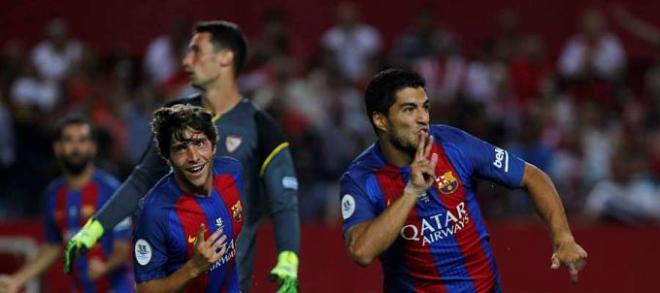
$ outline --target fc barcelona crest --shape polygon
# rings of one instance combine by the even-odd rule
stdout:
[[[240,136],[230,135],[228,137],[227,135],[225,142],[225,146],[227,150],[229,153],[233,153],[240,145],[242,141],[242,139]]]
[[[455,192],[458,187],[459,183],[457,179],[452,172],[453,171],[447,171],[442,175],[437,177],[435,181],[438,189],[441,193],[446,194],[450,194],[454,192]]]
[[[242,205],[240,201],[238,201],[231,207],[232,215],[234,221],[239,222],[242,220]]]

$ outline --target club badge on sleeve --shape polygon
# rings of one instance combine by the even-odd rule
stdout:
[[[230,135],[228,137],[227,135],[225,142],[225,146],[227,150],[229,153],[233,153],[240,145],[242,141],[242,139],[240,136]]]

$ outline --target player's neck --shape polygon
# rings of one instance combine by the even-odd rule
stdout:
[[[413,157],[396,147],[385,139],[379,139],[378,142],[383,155],[386,161],[391,164],[399,168],[407,166],[411,164]]]
[[[184,193],[195,196],[200,197],[210,197],[212,192],[212,178],[210,177],[204,184],[204,186],[200,187],[193,186],[193,185],[188,183],[188,181],[179,177],[180,175],[175,173],[174,176],[178,186]]]
[[[202,105],[209,110],[215,115],[222,115],[230,110],[240,102],[241,97],[238,85],[233,77],[220,77],[214,85],[204,91]]]
[[[93,165],[89,164],[80,174],[74,175],[66,173],[65,176],[68,186],[73,189],[78,189],[83,187],[91,178],[93,174],[95,169]]]

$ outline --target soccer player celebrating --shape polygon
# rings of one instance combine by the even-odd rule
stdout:
[[[247,291],[251,283],[256,231],[262,218],[269,213],[273,223],[278,252],[278,262],[270,274],[281,282],[281,292],[295,292],[297,288],[298,255],[300,236],[300,228],[296,195],[298,184],[288,146],[280,129],[271,117],[240,96],[237,83],[237,78],[245,61],[247,47],[245,36],[235,24],[223,21],[201,22],[196,28],[183,61],[183,67],[190,76],[192,85],[202,90],[202,94],[174,102],[174,104],[190,104],[204,107],[214,114],[213,122],[220,131],[216,152],[216,156],[229,156],[237,159],[242,163],[245,173],[244,202],[245,216],[243,230],[238,246],[239,276],[242,290]],[[139,201],[169,169],[152,144],[139,164],[104,208],[97,213],[69,243],[65,257],[65,271],[69,268],[70,261],[77,252],[91,248],[103,232],[134,211]]]
[[[54,263],[61,252],[63,243],[85,223],[95,210],[99,209],[102,205],[119,186],[119,182],[108,174],[96,168],[93,163],[96,152],[93,127],[86,119],[80,116],[72,115],[59,120],[56,125],[53,149],[64,175],[54,180],[46,189],[45,236],[46,243],[42,245],[35,259],[27,263],[13,275],[0,277],[0,292],[17,292],[30,280],[46,271],[48,267]],[[74,276],[71,286],[73,291],[88,292],[133,292],[133,284],[127,262],[130,252],[130,219],[126,219],[100,239],[100,244],[72,264]]]
[[[395,69],[390,69],[377,74],[369,84],[365,96],[367,113],[378,137],[378,141],[355,159],[341,180],[341,206],[346,247],[352,259],[364,267],[379,256],[384,272],[384,289],[389,292],[498,292],[502,291],[496,265],[475,193],[476,178],[484,178],[512,188],[525,188],[529,193],[538,211],[550,228],[554,250],[551,260],[553,270],[564,264],[568,269],[572,280],[577,282],[578,272],[586,264],[587,252],[576,243],[568,225],[563,206],[551,180],[544,172],[501,149],[478,139],[458,129],[443,125],[429,125],[429,101],[424,89],[425,81],[416,73]]]
[[[242,183],[242,166],[238,161],[229,157],[216,157],[217,131],[212,121],[212,114],[200,107],[187,105],[176,105],[162,108],[154,112],[152,127],[159,152],[172,168],[172,173],[161,179],[145,198],[141,209],[135,236],[135,273],[138,292],[177,292],[185,289],[191,292],[240,292],[235,260],[236,252],[235,242],[243,225],[243,210],[241,201]]]

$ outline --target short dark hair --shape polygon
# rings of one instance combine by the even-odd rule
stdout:
[[[73,114],[68,114],[62,118],[57,121],[53,129],[53,141],[57,142],[62,139],[63,132],[66,127],[73,125],[87,125],[90,130],[90,137],[93,142],[96,138],[96,132],[94,127],[91,121],[87,117],[80,113],[71,113]]]
[[[154,112],[151,124],[152,130],[154,134],[154,139],[160,154],[165,160],[169,159],[171,143],[174,136],[177,140],[184,140],[184,134],[186,130],[193,130],[203,132],[211,142],[212,146],[215,147],[217,140],[217,129],[213,122],[213,115],[208,111],[200,107],[190,105],[179,104],[168,107],[162,107]]]
[[[206,21],[197,23],[195,30],[196,33],[202,33],[207,32],[211,34],[211,42],[213,43],[215,50],[228,49],[234,53],[234,73],[237,77],[239,75],[245,63],[247,52],[247,41],[245,36],[241,31],[239,27],[234,23],[226,21]]]
[[[387,116],[388,110],[394,103],[396,99],[396,93],[400,90],[410,87],[414,88],[425,87],[425,81],[419,74],[401,69],[387,69],[376,74],[369,83],[365,92],[365,103],[367,115],[369,120],[375,128],[371,116],[375,113],[381,113]]]

